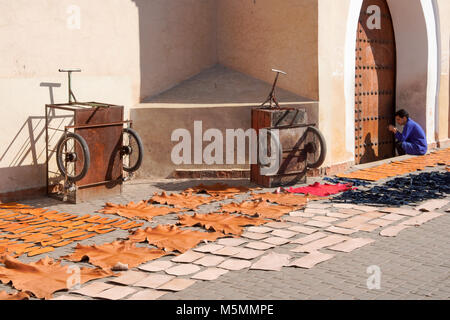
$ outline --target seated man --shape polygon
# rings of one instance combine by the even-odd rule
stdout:
[[[396,144],[396,148],[399,155],[409,154],[412,155],[422,155],[426,154],[427,150],[427,145],[425,133],[419,124],[409,118],[409,114],[405,110],[401,109],[395,113],[396,124],[404,126],[403,131],[400,133],[393,125],[389,125],[389,130],[395,134],[395,138],[399,141]]]

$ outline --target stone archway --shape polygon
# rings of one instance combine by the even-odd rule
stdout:
[[[436,34],[436,20],[433,0],[386,0],[392,19],[396,45],[396,92],[395,101],[396,109],[403,108],[408,110],[410,114],[424,129],[427,135],[428,144],[435,141],[435,124],[436,100],[438,89],[438,38]],[[355,150],[355,90],[355,58],[358,20],[364,0],[351,0],[348,17],[345,56],[346,71],[344,76],[346,101],[346,117],[348,125],[346,127],[346,147],[348,151]]]

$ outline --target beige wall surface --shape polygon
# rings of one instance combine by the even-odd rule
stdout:
[[[328,151],[324,166],[346,162],[351,160],[353,156],[353,150],[346,150],[346,127],[355,125],[346,119],[346,100],[344,84],[345,64],[345,58],[346,30],[347,26],[346,22],[349,9],[349,1],[345,0],[340,1],[328,0],[322,0],[318,2],[319,4],[319,12],[318,16],[319,24],[319,68],[319,128],[322,132],[327,142]]]
[[[193,76],[202,70],[217,63],[216,42],[216,0],[132,0],[139,8],[140,41],[141,71],[141,100],[159,93],[172,87],[181,81]]]
[[[84,72],[73,74],[73,89],[79,101],[102,101],[125,106],[127,110],[143,98],[160,92],[216,63],[215,33],[215,0],[13,0],[0,0],[0,111],[0,193],[45,186],[45,150],[44,105],[52,102],[62,103],[67,101],[67,75],[58,73],[59,68],[80,67]]]
[[[449,110],[450,104],[449,67],[450,63],[450,1],[446,0],[438,0],[437,5],[439,12],[439,16],[440,26],[439,24],[440,38],[441,57],[440,66],[440,86],[438,104],[439,102],[438,122],[438,141],[447,140],[450,136],[450,128],[449,124],[450,120],[450,114]]]
[[[420,0],[389,0],[388,2],[392,16],[395,35],[397,55],[397,86],[396,109],[406,109],[412,118],[420,124],[426,133],[428,142],[434,141],[434,131],[431,125],[434,124],[434,118],[432,113],[434,108],[427,99],[427,89],[429,85],[429,67],[430,59],[435,58],[429,56],[429,48],[432,39],[428,39],[426,21],[423,7]]]
[[[67,74],[58,73],[58,68],[80,67],[84,72],[73,74],[73,89],[78,100],[85,101],[102,101],[130,106],[137,102],[139,94],[139,49],[138,10],[135,4],[128,0],[110,0],[107,7],[104,1],[80,0],[0,0],[0,104],[0,193],[10,191],[40,187],[45,185],[45,154],[44,105],[53,101],[57,103],[67,102]],[[51,96],[49,86],[53,86],[53,97]]]
[[[280,87],[312,100],[318,100],[317,47],[317,0],[285,0],[281,1],[265,0],[218,0],[217,9],[217,23],[218,57],[219,63],[267,82],[273,82],[274,74],[270,71],[272,68],[284,70],[289,75],[281,77],[279,83]]]

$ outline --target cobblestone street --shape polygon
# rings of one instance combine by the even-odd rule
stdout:
[[[380,228],[373,231],[359,231],[352,233],[351,238],[367,238],[375,241],[351,252],[338,252],[325,248],[319,249],[322,253],[335,255],[332,259],[320,263],[309,269],[285,266],[279,271],[253,270],[247,267],[240,270],[231,270],[212,281],[198,280],[186,288],[177,292],[151,289],[136,285],[129,285],[130,292],[121,298],[146,297],[152,299],[245,299],[433,299],[448,299],[450,295],[450,236],[448,232],[450,228],[450,217],[447,212],[450,208],[450,198],[446,197],[447,204],[436,211],[443,214],[418,226],[409,227],[393,237],[380,236]],[[24,204],[77,214],[92,214],[101,209],[105,202],[125,203],[147,199],[155,192],[178,192],[190,187],[197,185],[199,181],[167,180],[152,182],[137,179],[125,185],[121,196],[111,199],[102,199],[80,204],[66,204],[50,198],[42,198],[20,202]],[[326,200],[308,202],[306,209],[296,213],[302,215],[310,211],[318,213],[310,215],[313,219],[340,222],[340,219],[328,217],[342,210],[332,205]],[[127,238],[128,231],[123,230],[116,231],[80,241],[82,245],[101,244]],[[55,259],[73,252],[76,242],[56,249],[52,252],[31,257],[21,256],[20,260],[27,263],[39,260],[47,255]],[[200,206],[196,211],[200,213],[216,212],[220,203],[238,202],[247,198],[249,194],[239,194],[233,198]],[[305,255],[291,250],[299,244],[287,242],[266,251],[290,255],[292,260]],[[155,217],[149,222],[142,220],[144,227],[154,227],[159,224],[177,224],[176,214]],[[91,296],[62,291],[54,294],[54,299],[95,299]],[[380,270],[380,288],[368,289],[367,281],[372,274],[374,266]],[[289,230],[301,224],[289,220],[290,214],[283,217],[287,225],[281,228],[275,226],[270,230]],[[108,289],[118,285],[110,283],[111,277],[89,282],[81,287],[100,282],[107,284]],[[246,180],[225,181],[230,185],[250,185]],[[139,274],[166,274],[163,270],[148,272],[133,268]],[[327,230],[327,222],[321,227],[319,222],[317,231],[324,231],[327,235],[332,233]],[[328,207],[326,216],[320,209],[309,209],[309,206]],[[169,255],[156,260],[169,262],[175,256]],[[441,167],[425,169],[429,171],[446,171]],[[9,286],[1,285],[0,290],[12,291]],[[308,183],[322,180],[317,178],[309,178]],[[399,216],[400,222],[412,217]],[[75,263],[80,266],[91,266],[87,263]],[[258,256],[250,261],[253,263],[262,257]],[[275,189],[264,189],[257,192],[273,191]],[[374,185],[380,185],[386,181],[380,181]],[[198,226],[189,229],[202,230]],[[240,237],[247,242],[252,240]],[[106,217],[116,216],[99,214]],[[188,275],[182,278],[190,279]]]

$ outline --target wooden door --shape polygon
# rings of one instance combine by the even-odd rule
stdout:
[[[356,44],[355,85],[355,164],[361,164],[389,158],[394,156],[394,135],[387,130],[388,125],[394,123],[395,103],[396,59],[395,41],[392,20],[386,0],[364,0],[359,19]]]

